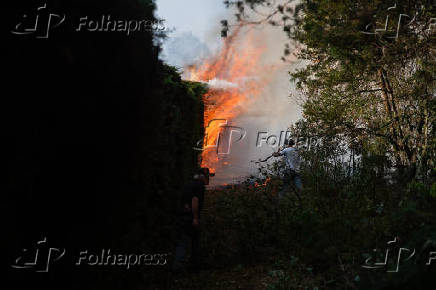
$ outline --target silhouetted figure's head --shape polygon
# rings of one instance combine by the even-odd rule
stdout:
[[[289,147],[293,147],[295,144],[294,140],[292,138],[288,138],[290,139],[286,140],[286,145]]]

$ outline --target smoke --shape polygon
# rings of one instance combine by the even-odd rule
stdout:
[[[211,89],[232,89],[244,85],[244,81],[251,81],[257,78],[262,84],[262,92],[257,96],[248,96],[252,98],[235,118],[227,122],[229,128],[242,128],[245,132],[245,138],[236,142],[228,139],[233,135],[228,132],[221,137],[220,143],[230,142],[230,154],[218,155],[221,166],[217,168],[215,177],[211,179],[211,185],[219,185],[232,183],[244,180],[247,176],[257,174],[258,165],[250,161],[269,156],[280,145],[284,142],[284,131],[302,116],[301,108],[296,97],[297,93],[294,85],[290,80],[289,72],[304,64],[294,57],[288,58],[288,62],[281,61],[284,51],[284,45],[290,41],[281,28],[269,25],[257,26],[247,26],[240,28],[233,28],[226,41],[220,37],[220,28],[219,21],[210,22],[210,32],[201,40],[190,33],[183,33],[169,39],[164,45],[164,59],[170,64],[185,68],[185,77],[189,78],[186,73],[191,65],[198,65],[220,53],[230,58],[237,57],[238,52],[251,48],[246,46],[264,47],[264,51],[259,62],[253,65],[262,67],[253,75],[247,76],[250,80],[243,79],[230,81],[226,80],[224,72],[213,79],[206,81]],[[222,15],[216,19],[232,18],[233,11],[228,10],[229,15]],[[248,42],[243,40],[248,34],[252,39]],[[269,144],[264,140],[268,138]],[[277,143],[272,142],[275,138]],[[225,41],[228,45],[224,45]]]
[[[206,82],[201,81],[209,86],[209,88],[216,89],[224,89],[237,88],[238,86],[237,84],[228,81],[215,78]]]
[[[171,65],[176,67],[183,68],[191,64],[210,57],[211,56],[211,52],[206,44],[197,37],[192,34],[192,32],[184,32],[171,37],[164,43],[162,52],[161,57],[165,62]]]
[[[239,35],[252,34],[257,45],[265,45],[265,50],[260,61],[262,69],[258,71],[256,77],[261,80],[268,80],[263,88],[261,94],[248,104],[236,118],[232,120],[231,125],[243,128],[246,132],[246,137],[242,140],[231,144],[231,153],[223,158],[227,164],[218,169],[211,185],[217,185],[237,182],[243,180],[250,175],[257,175],[259,165],[251,161],[262,159],[270,155],[285,141],[287,129],[295,122],[302,117],[302,110],[298,100],[295,84],[291,82],[289,73],[303,64],[294,57],[285,62],[281,60],[285,43],[290,41],[286,35],[276,27],[266,26],[261,29],[248,28]],[[245,49],[244,43],[235,42],[241,45],[234,50]]]

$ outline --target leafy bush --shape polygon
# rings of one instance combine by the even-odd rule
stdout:
[[[361,267],[365,260],[365,254],[370,252],[375,248],[385,248],[386,242],[398,236],[406,244],[422,248],[424,241],[412,237],[427,237],[421,233],[426,228],[435,226],[435,203],[428,199],[431,188],[427,182],[412,180],[404,186],[405,181],[398,181],[394,178],[386,178],[385,169],[386,160],[380,157],[366,156],[356,163],[351,174],[349,168],[340,164],[332,165],[331,161],[334,156],[326,154],[328,151],[317,151],[321,154],[306,154],[312,158],[301,167],[304,186],[301,202],[292,192],[286,198],[279,202],[277,198],[282,182],[277,175],[277,168],[281,165],[274,163],[260,169],[261,178],[253,178],[241,184],[229,186],[224,189],[209,191],[206,199],[210,209],[204,219],[205,227],[202,246],[206,248],[208,263],[224,266],[233,264],[268,263],[277,258],[288,262],[286,267],[274,266],[269,275],[272,280],[268,289],[294,289],[303,285],[310,288],[323,287],[334,289],[349,289],[350,287],[373,288],[377,285],[388,285],[391,281],[385,272],[371,272]],[[405,282],[413,284],[419,275],[413,275],[414,271],[409,275],[404,275]],[[295,269],[295,264],[311,270],[311,275],[300,269]]]

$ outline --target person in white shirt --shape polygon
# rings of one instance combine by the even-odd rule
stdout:
[[[300,168],[300,157],[298,151],[298,149],[294,147],[295,143],[293,139],[290,138],[284,143],[288,146],[282,150],[278,152],[273,153],[273,156],[276,157],[283,156],[285,166],[284,170],[283,179],[283,185],[282,189],[279,193],[279,198],[281,199],[287,191],[289,187],[291,182],[294,184],[297,196],[298,198],[301,194],[302,188],[302,183],[301,178],[299,174]]]

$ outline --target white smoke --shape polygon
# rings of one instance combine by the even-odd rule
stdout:
[[[276,27],[266,26],[264,28],[254,31],[266,45],[266,50],[261,59],[262,64],[267,68],[274,65],[277,68],[268,77],[270,80],[267,85],[263,88],[262,94],[246,107],[243,111],[232,123],[236,126],[246,129],[246,138],[239,142],[232,144],[230,159],[230,165],[224,168],[221,173],[217,171],[216,184],[223,182],[218,177],[223,176],[224,183],[240,180],[245,176],[257,174],[259,165],[251,161],[262,159],[272,154],[278,147],[284,143],[287,129],[294,123],[302,117],[302,110],[296,97],[298,95],[296,91],[295,84],[291,82],[289,72],[294,70],[302,64],[295,58],[293,62],[285,63],[280,59],[283,55],[284,44],[290,40]],[[266,69],[263,71],[259,71],[259,78],[265,77],[265,74],[270,74],[271,70]],[[269,137],[269,145],[264,139]],[[275,160],[272,157],[270,161]]]
[[[224,89],[237,88],[238,86],[238,84],[225,80],[215,78],[208,81],[197,81],[208,85],[209,88],[214,89]]]
[[[214,79],[208,81],[207,84],[212,88],[219,89],[223,89],[236,88],[238,85],[234,83],[224,80],[222,80],[214,78]]]
[[[207,45],[198,38],[191,33],[193,32],[183,32],[170,37],[164,42],[161,57],[165,62],[171,65],[176,67],[183,68],[191,64],[210,57],[211,53]]]
[[[243,128],[246,132],[245,139],[231,144],[230,154],[218,156],[222,161],[222,167],[217,169],[215,177],[211,179],[212,186],[240,181],[251,174],[256,174],[258,165],[250,161],[268,156],[276,149],[278,144],[271,146],[263,141],[259,144],[259,134],[266,132],[267,136],[277,136],[277,139],[281,138],[280,142],[284,143],[283,132],[303,115],[297,99],[295,86],[290,80],[289,72],[304,64],[294,57],[288,64],[281,61],[283,55],[284,45],[290,41],[280,28],[267,25],[260,27],[247,27],[241,36],[250,31],[258,40],[259,45],[266,45],[266,49],[260,61],[266,67],[276,66],[272,73],[267,69],[259,71],[259,79],[268,74],[269,81],[259,97],[250,102],[234,120],[229,120],[228,125]],[[167,41],[164,45],[165,60],[171,64],[186,68],[190,65],[198,64],[214,55],[218,48],[222,46],[223,39],[219,38],[220,26],[219,21],[211,22],[210,32],[202,40],[188,33],[183,33]],[[206,82],[210,87],[216,89],[223,89],[234,88],[244,85],[244,79],[231,82],[220,79],[213,79]],[[231,19],[233,11],[228,10],[229,15],[224,15],[220,19]],[[247,48],[238,47],[242,50]]]

